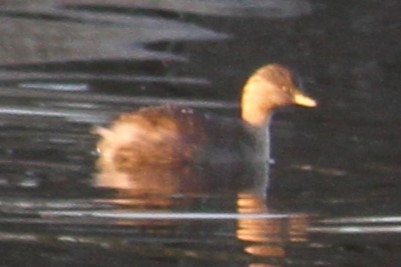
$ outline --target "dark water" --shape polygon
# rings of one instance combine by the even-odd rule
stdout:
[[[0,1],[0,261],[2,266],[316,266],[399,266],[401,241],[400,190],[400,147],[401,113],[399,84],[401,71],[400,20],[401,3],[392,0],[352,3],[348,1],[232,1],[181,0],[167,1],[38,0],[34,1]],[[320,101],[317,109],[288,108],[277,113],[272,124],[273,157],[267,198],[244,194],[221,194],[212,189],[201,194],[174,193],[149,195],[96,187],[96,136],[91,133],[96,125],[104,125],[116,114],[143,106],[167,103],[177,103],[230,116],[237,115],[239,91],[248,74],[259,66],[271,62],[283,63],[296,70],[306,91]]]

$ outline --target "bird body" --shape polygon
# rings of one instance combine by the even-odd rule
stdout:
[[[97,147],[100,153],[98,163],[99,169],[107,174],[124,174],[127,180],[123,184],[129,187],[140,180],[145,176],[160,176],[154,179],[175,179],[173,189],[181,191],[210,187],[219,188],[231,187],[264,190],[267,185],[268,162],[270,154],[269,137],[269,124],[273,110],[281,106],[296,104],[311,107],[317,105],[314,100],[302,94],[294,85],[292,74],[285,68],[280,65],[273,64],[262,67],[251,76],[244,87],[241,102],[241,118],[227,118],[189,108],[171,105],[143,108],[137,111],[120,115],[108,128],[99,128],[97,132],[101,137]],[[101,184],[114,184],[115,182],[104,183],[108,179],[103,176]]]

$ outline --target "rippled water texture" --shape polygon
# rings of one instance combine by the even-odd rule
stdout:
[[[400,18],[401,4],[394,0],[364,2],[288,0],[176,0],[154,1],[53,0],[15,1],[0,1],[0,258],[3,266],[331,266],[399,266],[400,258],[400,131]],[[231,177],[215,172],[206,176],[227,181],[224,191],[210,186],[196,192],[177,191],[178,177],[191,175],[190,171],[153,170],[150,177],[134,187],[124,188],[117,176],[108,177],[111,187],[98,187],[100,170],[96,168],[96,127],[105,125],[117,114],[144,106],[173,103],[230,116],[237,116],[240,89],[248,75],[260,65],[274,62],[289,65],[298,75],[300,84],[312,96],[319,100],[319,107],[311,111],[295,107],[281,110],[275,114],[272,126],[272,155],[267,196],[231,190]],[[142,190],[145,186],[154,188],[152,193]],[[255,179],[249,173],[239,179]],[[199,177],[191,176],[196,183]]]

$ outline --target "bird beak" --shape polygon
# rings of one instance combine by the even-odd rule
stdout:
[[[305,95],[305,94],[298,90],[297,89],[294,93],[293,103],[297,105],[303,106],[306,107],[316,107],[317,105],[317,101]]]

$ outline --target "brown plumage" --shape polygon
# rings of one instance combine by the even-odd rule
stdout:
[[[145,182],[157,172],[158,178],[154,178],[153,182],[165,179],[176,179],[181,181],[170,181],[174,190],[183,191],[188,187],[202,188],[206,185],[218,186],[220,188],[236,184],[236,187],[264,187],[267,183],[267,177],[252,178],[248,176],[267,176],[267,168],[269,156],[269,136],[268,126],[271,115],[274,109],[286,105],[295,104],[311,107],[315,106],[316,102],[302,94],[295,86],[291,72],[279,64],[271,64],[258,69],[249,79],[244,87],[241,102],[241,118],[227,118],[202,112],[194,109],[171,105],[143,108],[135,112],[120,115],[108,128],[99,128],[97,132],[102,137],[97,146],[100,153],[98,164],[101,171],[110,175],[119,173],[127,177],[123,187],[129,187],[131,183]],[[104,175],[100,185],[115,185],[119,181],[105,181]],[[205,172],[214,178],[204,181],[199,181]],[[240,177],[237,181],[228,178],[231,174]],[[168,173],[170,178],[162,177]]]

